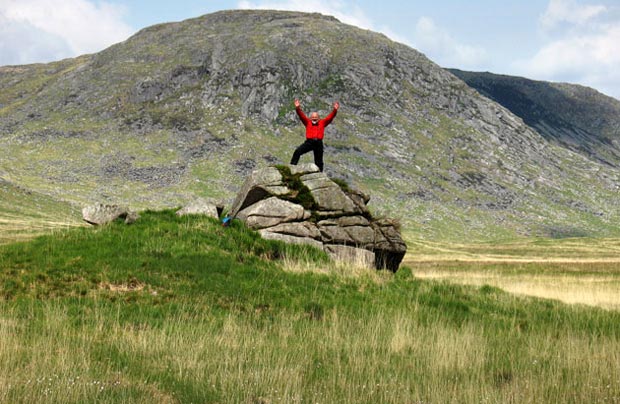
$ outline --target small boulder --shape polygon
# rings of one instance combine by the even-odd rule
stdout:
[[[128,207],[123,206],[98,203],[94,205],[88,206],[82,209],[83,220],[93,225],[101,225],[109,223],[120,218],[124,219],[125,223],[128,224],[134,223],[139,217],[138,213],[130,210]]]
[[[137,221],[140,217],[140,216],[137,212],[133,211],[128,211],[126,215],[122,215],[119,217],[124,217],[124,220],[125,224],[131,224]]]

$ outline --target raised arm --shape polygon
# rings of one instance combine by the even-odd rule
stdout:
[[[295,98],[294,103],[296,110],[296,112],[300,119],[304,125],[305,126],[307,126],[309,122],[309,120],[302,110],[301,107],[300,101],[297,99],[296,100]]]
[[[339,108],[339,102],[335,101],[333,105],[333,109],[329,115],[324,119],[325,123],[323,124],[326,126],[330,124],[335,117]]]

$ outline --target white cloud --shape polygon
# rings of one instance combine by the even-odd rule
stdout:
[[[575,0],[550,0],[549,4],[545,12],[542,16],[540,21],[544,29],[550,29],[561,23],[566,23],[582,25],[590,21],[596,17],[607,11],[607,7],[600,5],[578,5]]]
[[[7,19],[0,14],[0,65],[11,64],[25,64],[40,61],[58,60],[71,53],[71,50],[63,39],[55,35],[44,32],[28,23],[19,23]]]
[[[17,64],[48,61],[98,51],[112,44],[126,39],[134,30],[121,20],[125,9],[105,2],[95,2],[87,0],[65,0],[61,1],[45,0],[1,0],[0,5],[0,64]]]
[[[620,19],[613,20],[614,10],[599,5],[578,6],[572,1],[551,0],[547,11],[541,18],[541,27],[545,30],[561,21],[563,26],[556,26],[556,30],[546,44],[540,47],[532,57],[512,63],[515,73],[536,79],[577,83],[592,87],[620,99],[620,28]]]
[[[445,30],[435,24],[434,20],[428,17],[421,17],[417,22],[415,29],[415,46],[433,60],[443,66],[449,67],[470,68],[476,68],[484,64],[488,60],[488,55],[485,49],[481,47],[464,44],[456,40]]]
[[[541,76],[564,75],[574,75],[589,71],[593,72],[613,68],[620,66],[620,25],[607,27],[596,34],[586,35],[577,35],[553,41],[539,50],[534,57],[527,61],[526,67],[533,72]]]

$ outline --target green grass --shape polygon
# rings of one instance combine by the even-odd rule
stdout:
[[[27,242],[0,245],[0,403],[40,402],[77,403],[89,402],[228,403],[346,403],[481,403],[531,402],[568,403],[618,402],[620,398],[620,313],[544,300],[516,297],[491,286],[474,287],[420,280],[406,267],[393,274],[336,269],[321,251],[264,240],[237,222],[227,229],[214,220],[198,216],[176,217],[172,211],[146,212],[133,226],[116,223],[103,227],[73,229]],[[292,272],[287,268],[296,262],[306,262],[318,271]]]

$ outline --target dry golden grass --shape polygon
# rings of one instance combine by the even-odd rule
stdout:
[[[497,243],[452,243],[412,240],[408,240],[409,249],[406,260],[418,262],[441,261],[496,262],[588,262],[620,262],[620,239],[565,239],[561,240],[543,239],[526,239],[522,240]]]
[[[603,307],[609,309],[620,309],[620,239],[571,239],[569,240],[530,240],[501,244],[451,244],[427,242],[414,242],[403,262],[412,268],[417,277],[473,285],[488,285],[498,287],[509,292],[524,295],[555,299],[572,304],[583,304]]]
[[[409,242],[410,248],[402,264],[411,267],[418,278],[439,279],[451,282],[478,286],[487,285],[498,287],[511,293],[559,300],[571,304],[583,304],[602,307],[608,309],[620,309],[620,240],[613,239],[587,240],[528,240],[503,244],[451,244],[428,242]],[[349,264],[341,262],[319,266],[312,260],[291,260],[284,258],[283,269],[290,272],[309,272],[336,275],[342,277],[365,277],[380,283],[386,280],[386,274],[369,269],[366,262]],[[534,273],[524,264],[538,264],[534,270],[542,273]]]
[[[4,244],[13,242],[26,241],[31,239],[40,235],[53,233],[57,231],[77,227],[81,227],[86,226],[86,223],[75,220],[67,220],[63,221],[41,218],[14,216],[6,214],[0,214],[0,244]]]
[[[14,320],[0,317],[0,403],[36,403],[47,402],[54,403],[89,402],[98,397],[119,397],[118,401],[143,403],[166,402],[152,387],[131,381],[115,369],[113,363],[102,364],[93,354],[94,350],[101,346],[102,336],[109,332],[103,322],[98,326],[90,328],[75,328],[68,313],[63,309],[47,307],[42,331],[35,335],[30,335],[28,322],[24,319]],[[140,391],[133,395],[132,390]]]
[[[541,275],[513,275],[491,274],[487,272],[465,271],[456,272],[437,270],[426,270],[418,267],[414,269],[416,277],[426,279],[439,279],[464,284],[481,286],[486,285],[498,287],[508,292],[523,295],[554,299],[571,304],[583,304],[597,306],[609,309],[620,309],[620,281],[619,277],[595,276]]]

